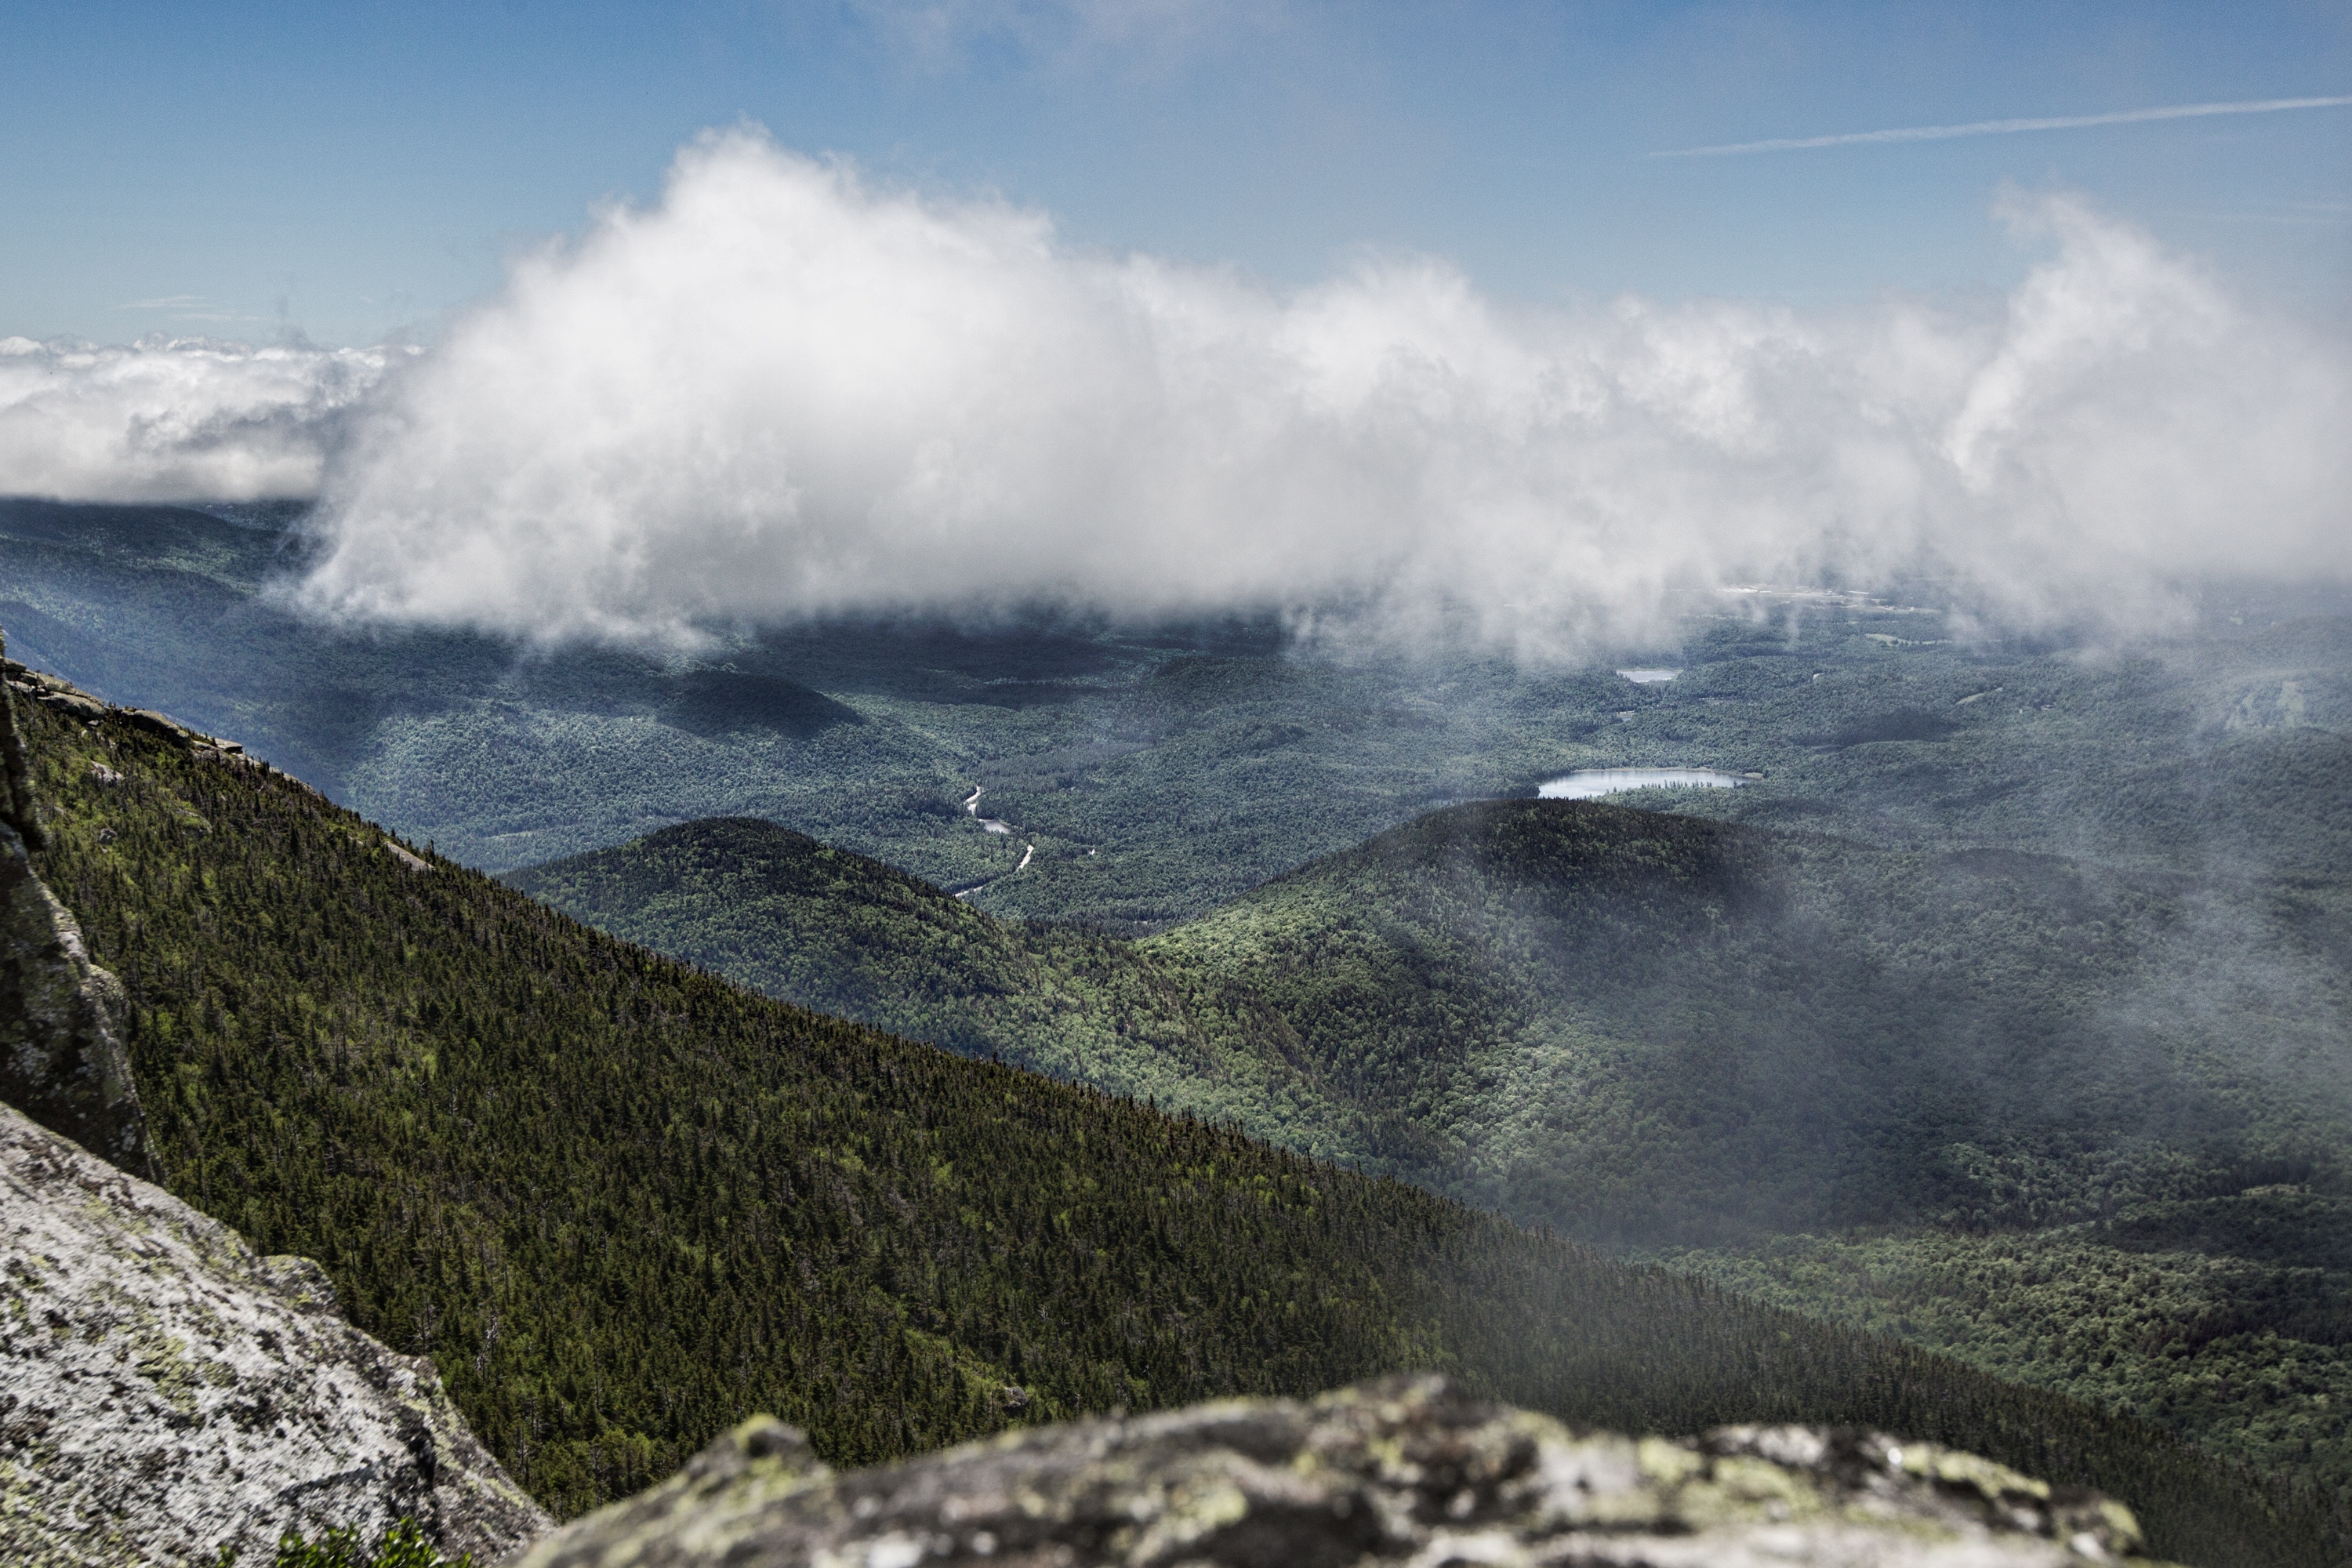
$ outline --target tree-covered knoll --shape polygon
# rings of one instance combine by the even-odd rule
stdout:
[[[2044,1476],[2101,1486],[2138,1508],[2158,1550],[2189,1562],[2307,1563],[2342,1556],[2343,1531],[2145,1426],[1996,1381],[1927,1352],[1738,1301],[1691,1278],[1636,1269],[1417,1190],[1270,1150],[1240,1133],[791,1008],[602,935],[445,859],[414,868],[378,830],[286,779],[191,754],[110,719],[92,729],[37,710],[27,724],[50,839],[40,868],[128,987],[139,1086],[172,1189],[268,1249],[322,1260],[357,1322],[399,1348],[432,1354],[473,1426],[540,1498],[568,1512],[654,1479],[746,1411],[771,1408],[806,1426],[830,1459],[857,1463],[1076,1409],[1166,1404],[1225,1391],[1303,1391],[1405,1364],[1449,1366],[1476,1388],[1575,1419],[1668,1430],[1733,1419],[1854,1421],[1933,1437]]]
[[[1920,854],[1583,802],[1513,801],[1446,808],[1271,882],[1204,918],[1139,944],[1147,956],[1202,970],[1265,1001],[1291,1027],[1301,1068],[1381,1126],[1402,1114],[1433,1147],[1396,1157],[1436,1162],[1449,1190],[1590,1236],[1627,1239],[1912,1219],[1974,1228],[2095,1217],[2130,1201],[2214,1194],[2281,1178],[2341,1186],[2352,1173],[2352,979],[2335,957],[2352,941],[2352,904],[2336,887],[2306,879],[2229,884],[1992,849]]]
[[[724,817],[666,829],[631,845],[509,873],[503,879],[600,930],[695,963],[769,995],[971,1055],[991,1057],[1213,1121],[1237,1120],[1254,1134],[1318,1157],[1363,1159],[1370,1145],[1347,1103],[1329,1097],[1284,1053],[1288,1026],[1260,999],[1190,967],[1150,957],[1133,942],[1083,927],[1004,921],[908,874],[762,820]]]

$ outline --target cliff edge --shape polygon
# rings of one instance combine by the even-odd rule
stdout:
[[[16,722],[15,704],[34,689],[54,703],[98,704],[55,680],[43,687],[18,667],[5,665],[5,644],[0,644],[0,662],[9,672],[0,689],[0,1100],[125,1170],[154,1176],[121,1029],[121,986],[113,975],[90,962],[79,923],[32,869],[28,850],[42,841],[23,742]]]

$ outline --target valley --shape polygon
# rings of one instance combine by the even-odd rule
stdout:
[[[1736,1420],[1848,1423],[1918,1435],[2125,1498],[2158,1549],[2182,1561],[2298,1563],[2334,1548],[2331,1512],[2129,1418],[1991,1378],[1949,1359],[1741,1300],[1693,1277],[1640,1268],[1411,1186],[1271,1149],[1234,1129],[927,1047],[762,998],[588,929],[471,870],[399,841],[286,777],[130,721],[26,704],[29,776],[42,807],[41,875],[80,915],[90,950],[121,978],[129,1047],[154,1153],[172,1192],[263,1249],[316,1258],[353,1323],[399,1352],[429,1355],[467,1425],[530,1494],[561,1516],[644,1487],[754,1409],[795,1418],[831,1463],[863,1463],[1080,1412],[1160,1406],[1214,1392],[1302,1393],[1398,1367],[1428,1367],[1571,1422],[1676,1433]]]
[[[2352,1494],[2344,1148],[2352,1145],[2352,624],[2328,605],[2210,598],[2198,625],[2132,644],[1968,637],[1932,611],[1852,595],[1735,594],[1691,606],[1680,642],[1597,669],[1299,642],[1272,621],[1145,627],[1041,617],[966,625],[845,623],[664,654],[519,648],[452,633],[342,634],[278,609],[271,586],[300,559],[300,534],[193,510],[0,504],[0,613],[15,657],[238,740],[404,838],[437,876],[491,870],[574,918],[780,999],[1228,1131],[1214,1161],[1307,1157],[1673,1271],[1769,1307],[1898,1341],[2183,1436],[2329,1512]],[[456,1015],[372,1016],[364,984],[300,1027],[163,998],[205,991],[184,956],[149,973],[143,1059],[181,1152],[281,1140],[268,1162],[194,1156],[173,1189],[277,1247],[318,1251],[340,1278],[392,1279],[385,1246],[424,1214],[475,1262],[359,1294],[388,1340],[438,1346],[446,1284],[502,1305],[436,1352],[484,1437],[542,1499],[565,1509],[662,1472],[694,1439],[639,1403],[607,1443],[599,1400],[545,1380],[484,1384],[521,1306],[511,1257],[570,1279],[585,1262],[502,1226],[540,1201],[457,1199],[489,1173],[429,1174],[391,1210],[311,1230],[299,1214],[342,1177],[348,1115],[320,1100],[280,1131],[230,1088],[263,1038],[340,1041],[268,1081],[331,1083],[358,1041],[439,1039]],[[821,1353],[899,1380],[904,1418],[824,1440],[871,1458],[987,1428],[987,1388],[1032,1382],[1049,1412],[1118,1401],[1129,1372],[1054,1392],[936,1304]],[[1224,1387],[1249,1362],[1177,1334],[1141,1400]],[[661,1145],[714,1173],[793,1148],[687,1118]],[[512,1093],[494,1055],[432,1112],[435,1147]],[[685,1292],[750,1264],[698,1238],[691,1267],[635,1252],[614,1264]],[[134,952],[157,917],[100,877],[83,917]],[[432,1093],[452,1042],[377,1058],[384,1094]],[[1341,1314],[1368,1324],[1437,1285],[1403,1265]],[[1330,1330],[1317,1376],[1353,1376],[1393,1352]],[[58,850],[59,875],[121,861],[120,839]],[[593,1205],[572,1156],[538,1188]],[[689,1227],[708,1238],[746,1222],[732,1195]],[[56,787],[94,813],[105,798],[68,769]],[[872,1263],[887,1295],[908,1264],[884,1247]]]
[[[1058,616],[954,624],[844,622],[714,641],[694,654],[534,649],[430,629],[349,633],[293,617],[268,588],[300,565],[300,534],[187,510],[0,502],[0,616],[22,658],[108,697],[231,735],[373,818],[492,872],[608,847],[685,821],[739,815],[772,820],[955,889],[1001,879],[1034,843],[1032,868],[978,898],[993,913],[1143,934],[1193,917],[1316,857],[1342,851],[1440,803],[1520,795],[1578,769],[1675,766],[1763,776],[1732,791],[1679,791],[1627,802],[1897,847],[1986,847],[2194,871],[2243,868],[2335,878],[2352,833],[2351,651],[2340,605],[2212,599],[2202,627],[2133,648],[1948,637],[1935,613],[1849,596],[1731,593],[1690,605],[1675,680],[1638,684],[1610,668],[1556,668],[1435,644],[1411,658],[1344,642],[1297,646],[1274,619],[1137,627]],[[962,807],[976,786],[1023,839],[987,834]]]
[[[2350,1331],[2341,1196],[2351,1115],[2339,1034],[2223,984],[2265,965],[2340,1009],[2340,905],[2190,907],[2178,884],[2025,856],[1926,857],[1595,805],[1529,802],[1444,809],[1150,940],[995,921],[903,874],[761,822],[700,823],[509,879],[588,921],[793,1001],[1244,1127],[1277,1144],[1399,1175],[1519,1218],[1686,1268],[1784,1305],[1917,1338],[2002,1372],[2138,1411],[2333,1494],[2352,1479],[2340,1394]],[[2155,1266],[2173,1283],[2127,1313],[2032,1315],[2025,1289],[1989,1289],[1980,1268],[2023,1245],[2053,1258],[2034,1281],[2078,1268],[2125,1281]],[[2283,1191],[2297,1223],[2249,1261],[2224,1225],[2187,1225],[2179,1216],[2241,1212],[2246,1189]],[[1789,1249],[1865,1249],[1879,1261],[1857,1310],[1839,1268],[1781,1267]],[[2129,1260],[2103,1237],[2137,1236]]]

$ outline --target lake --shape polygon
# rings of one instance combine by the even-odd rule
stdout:
[[[1540,784],[1537,796],[1546,799],[1587,799],[1644,787],[1736,787],[1750,781],[1738,775],[1707,769],[1676,768],[1616,768],[1577,771]]]

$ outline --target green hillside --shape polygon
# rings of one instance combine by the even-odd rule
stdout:
[[[772,996],[949,1047],[1094,1086],[1210,1121],[1236,1120],[1255,1135],[1318,1157],[1364,1162],[1372,1150],[1360,1116],[1293,1060],[1297,1042],[1286,1019],[1261,999],[1205,972],[1085,927],[1002,921],[908,874],[767,822],[735,817],[678,826],[625,847],[507,874],[504,880],[605,931],[695,963]]]
[[[2281,1184],[2344,1193],[2352,1065],[2347,1055],[2341,893],[2312,879],[2232,885],[1992,851],[1929,857],[1589,803],[1507,802],[1446,809],[1271,883],[1204,919],[1139,943],[1069,928],[1002,922],[904,874],[771,825],[740,820],[686,825],[630,846],[509,876],[577,917],[788,999],[1244,1125],[1288,1147],[1342,1157],[1590,1238],[1658,1250],[1742,1290],[1917,1339],[1999,1371],[2139,1413],[2314,1489],[2352,1495],[2352,1264],[2341,1201],[2304,1199],[2301,1227],[2253,1259],[2182,1215],[2231,1212],[2234,1193]],[[1866,1230],[1874,1268],[1785,1266],[1855,1226]],[[2060,1277],[2090,1292],[2161,1275],[2126,1310],[2081,1311],[2074,1295],[2036,1289]],[[2103,1237],[2137,1237],[2128,1258]],[[2003,1263],[2021,1245],[2040,1267]]]
[[[1804,1226],[1926,1221],[1982,1228],[2105,1217],[2126,1204],[2229,1192],[2259,1180],[2344,1184],[2352,1118],[2352,998],[2338,955],[2352,945],[2343,891],[2311,880],[2223,885],[1992,850],[1927,856],[1586,802],[1507,801],[1447,808],[1287,875],[1167,934],[1131,943],[1076,928],[1002,922],[906,875],[773,826],[739,819],[682,826],[626,847],[510,874],[509,880],[590,922],[779,995],[961,1049],[1238,1118],[1261,1136],[1374,1163],[1519,1215],[1605,1240],[1706,1239]]]
[[[1276,880],[1141,948],[1246,987],[1291,1024],[1309,1069],[1368,1110],[1409,1116],[1456,1191],[1592,1236],[1625,1240],[1910,1219],[1979,1227],[2098,1217],[2130,1201],[2232,1191],[2255,1180],[2345,1184],[2352,1123],[2352,982],[2336,958],[2352,944],[2352,900],[2315,881],[2231,885],[1990,849],[1926,855],[1580,802],[1499,802],[1444,810]]]
[[[1657,1256],[1754,1298],[1949,1352],[1999,1375],[2142,1416],[2314,1494],[2352,1492],[2352,1198],[2279,1186],[2213,1197],[2130,1205],[2106,1222],[1986,1234],[1913,1228],[1772,1237],[1738,1248],[1673,1250]]]
[[[51,837],[40,868],[129,989],[134,1068],[172,1189],[267,1248],[320,1258],[362,1327],[436,1361],[468,1419],[527,1487],[567,1513],[654,1479],[746,1410],[769,1407],[807,1426],[828,1458],[858,1463],[1077,1408],[1165,1404],[1226,1390],[1302,1390],[1407,1363],[1454,1367],[1476,1387],[1575,1419],[1671,1429],[1730,1419],[1853,1420],[1955,1443],[2054,1479],[2099,1484],[2140,1509],[2158,1551],[2191,1562],[2310,1563],[2345,1555],[2314,1514],[2260,1501],[2251,1479],[2136,1423],[1997,1381],[1897,1343],[1731,1300],[1701,1281],[1636,1269],[1404,1185],[1310,1163],[1217,1127],[799,1011],[604,936],[445,859],[423,858],[290,780],[190,752],[110,718],[93,728],[35,709],[26,726]]]

